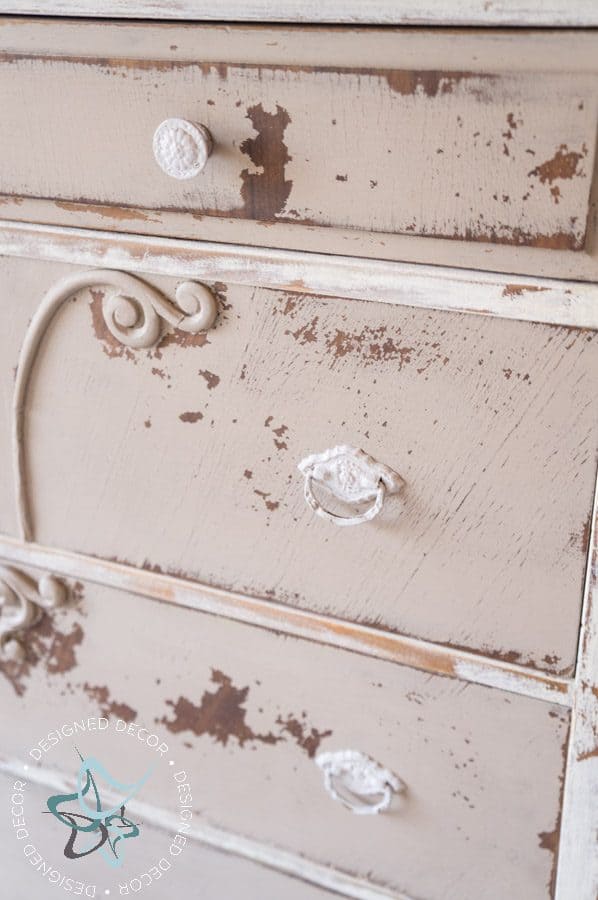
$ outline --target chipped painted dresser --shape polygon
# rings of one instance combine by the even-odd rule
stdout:
[[[147,896],[239,900],[319,900],[338,895],[366,900],[595,900],[598,896],[598,638],[595,487],[598,452],[598,226],[597,214],[598,8],[594,2],[466,2],[266,2],[20,0],[0,3],[0,350],[0,744],[3,897]]]

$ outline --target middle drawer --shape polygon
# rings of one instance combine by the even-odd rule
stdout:
[[[99,284],[64,304],[43,339],[28,394],[25,442],[36,541],[160,570],[228,589],[562,673],[574,666],[598,436],[596,339],[593,333],[569,328],[220,284],[212,285],[221,309],[214,329],[196,336],[170,330],[154,350],[123,348],[108,330],[101,311],[106,289]],[[339,528],[317,516],[305,501],[301,460],[340,445],[361,449],[399,474],[405,483],[400,494],[386,497],[380,515],[355,527]],[[10,409],[17,354],[31,316],[47,288],[76,269],[54,263],[4,259],[0,268],[0,288],[9,309],[2,336],[4,410]],[[13,533],[16,528],[7,477],[0,514],[0,529]],[[316,478],[312,490],[318,501],[338,513],[355,514],[355,509],[337,505]],[[0,432],[0,452],[9,472],[9,422]],[[148,279],[170,298],[178,283],[165,277]]]

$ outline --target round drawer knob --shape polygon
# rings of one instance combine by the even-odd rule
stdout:
[[[212,151],[213,144],[211,134],[205,126],[178,118],[170,118],[163,121],[155,131],[153,141],[153,152],[157,163],[164,172],[171,177],[182,180],[193,178],[203,170]]]

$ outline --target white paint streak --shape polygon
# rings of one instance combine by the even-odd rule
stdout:
[[[191,582],[72,552],[19,541],[0,534],[0,557],[29,566],[47,569],[66,577],[85,580],[267,629],[284,630],[287,634],[434,673],[495,687],[550,703],[567,707],[571,705],[570,680],[512,664],[394,633],[380,632],[373,628],[238,594],[195,582]]]
[[[588,565],[585,587],[577,672],[574,687],[570,743],[568,751],[561,830],[559,861],[555,900],[595,900],[598,896],[598,634],[598,484],[594,504],[592,531],[590,535]]]
[[[0,220],[0,254],[4,255],[191,279],[223,281],[342,298],[367,300],[423,308],[468,312],[521,320],[598,329],[598,285],[516,276],[516,286],[511,276],[457,269],[280,250],[265,250],[243,246],[121,234],[117,236],[109,232],[32,225]]]
[[[13,0],[2,7],[5,13],[36,15],[142,18],[216,21],[278,22],[419,25],[554,26],[594,27],[598,25],[598,12],[594,0],[553,0],[549,3],[544,0],[445,0],[358,0],[279,0],[275,4],[268,0],[221,0],[217,4],[210,0],[176,0],[105,0],[99,5],[92,0]]]

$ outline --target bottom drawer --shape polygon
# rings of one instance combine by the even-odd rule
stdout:
[[[569,714],[564,708],[513,694],[427,674],[94,585],[76,586],[73,606],[53,612],[30,631],[26,663],[4,663],[0,702],[11,727],[3,732],[1,754],[24,759],[32,747],[38,766],[75,775],[80,763],[75,751],[98,758],[119,782],[137,783],[151,766],[152,774],[135,793],[135,820],[142,824],[159,810],[173,832],[187,806],[197,826],[225,828],[370,881],[384,889],[424,900],[534,900],[550,897],[558,840],[560,797]],[[405,786],[402,794],[383,787],[373,800],[391,799],[389,808],[375,815],[357,815],[326,792],[318,754],[356,750],[389,769]],[[57,856],[62,853],[63,829],[50,815],[36,818],[35,829],[51,830]],[[127,866],[141,851],[141,841],[127,841]],[[87,727],[100,715],[106,717],[106,730]],[[330,782],[342,794],[348,786],[339,775]],[[82,722],[74,735],[60,730],[73,721]]]
[[[194,842],[191,852],[181,854],[175,865],[157,867],[161,873],[158,879],[151,883],[154,890],[153,897],[199,897],[203,900],[333,900],[336,895],[296,878],[292,878],[244,859]],[[11,900],[31,900],[32,896],[40,900],[52,900],[58,895],[55,887],[47,879],[45,884],[34,866],[25,862],[23,856],[12,852],[14,839],[10,822],[4,816],[0,824],[0,835],[5,852],[2,858],[2,871],[3,883]],[[85,858],[85,873],[79,873],[73,877],[73,891],[68,891],[76,895],[76,883],[79,878],[84,878],[85,887],[105,884],[107,868],[105,861],[98,854]],[[149,826],[143,828],[143,850],[145,857],[153,863],[162,861],[165,841],[161,829]],[[120,872],[119,883],[128,886],[128,896],[143,895],[150,886],[141,868],[134,874],[130,871]],[[48,790],[37,784],[27,784],[27,797],[36,813],[45,808]],[[13,797],[15,784],[20,779],[3,772],[0,776],[0,788],[3,797]],[[96,896],[102,899],[107,895],[96,889]],[[137,890],[137,880],[142,882],[141,890]],[[127,896],[116,891],[117,896]]]

